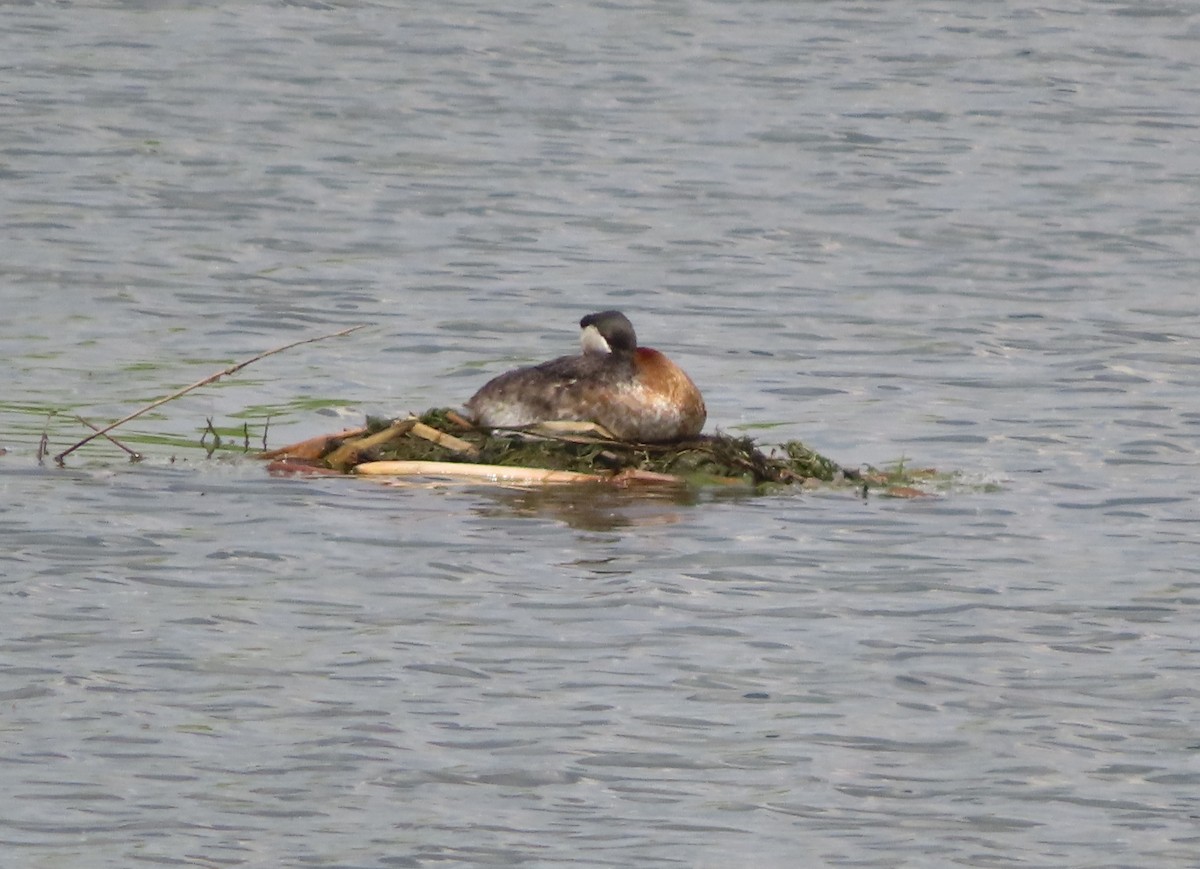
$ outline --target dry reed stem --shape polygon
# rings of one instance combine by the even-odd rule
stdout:
[[[477,427],[455,410],[451,409],[446,412],[446,419],[463,430],[473,430]]]
[[[466,441],[427,425],[418,421],[411,427],[411,434],[426,440],[451,451],[474,457],[479,455],[479,449],[474,445]]]
[[[402,420],[394,421],[388,428],[371,435],[350,440],[342,444],[324,457],[324,461],[332,468],[343,471],[358,463],[358,459],[368,450],[378,448],[403,436],[420,424],[414,416]]]
[[[269,460],[287,457],[292,458],[310,460],[317,460],[328,453],[338,442],[362,436],[369,430],[365,427],[351,428],[335,434],[321,435],[271,450],[257,454],[257,458]]]
[[[106,432],[101,432],[99,428],[94,424],[78,415],[75,415],[76,420],[99,434],[102,434],[107,440],[127,453],[130,457],[131,461],[137,462],[143,458],[142,454],[128,447]]]
[[[536,468],[451,462],[423,461],[381,461],[361,464],[354,468],[355,473],[370,476],[428,476],[475,480],[482,482],[498,482],[536,484],[581,483],[608,481],[611,477],[599,475]]]
[[[630,443],[618,439],[602,426],[595,422],[567,420],[551,420],[518,427],[492,427],[492,431],[508,432],[532,436],[569,443],[599,443],[610,442],[626,445]]]

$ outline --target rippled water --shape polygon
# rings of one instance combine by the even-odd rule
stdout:
[[[433,5],[33,5],[0,7],[4,126],[0,127],[0,337],[10,366],[0,401],[0,766],[0,843],[20,866],[1194,866],[1200,857],[1197,615],[1200,598],[1197,217],[1200,212],[1200,16],[1184,4],[571,3],[504,10],[466,0]],[[712,427],[805,442],[847,464],[903,462],[963,472],[959,486],[939,497],[904,502],[823,492],[752,498],[383,486],[367,481],[274,479],[229,448],[208,459],[197,443],[209,417],[226,440],[283,443],[379,414],[457,403],[500,369],[569,351],[580,314],[622,306],[646,341],[678,358],[705,391]],[[132,466],[115,447],[93,442],[58,468],[35,457],[43,429],[54,453],[85,435],[75,413],[99,424],[268,348],[360,323],[369,329],[269,358],[117,430],[147,458]]]

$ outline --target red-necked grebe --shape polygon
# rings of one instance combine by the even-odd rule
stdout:
[[[620,311],[604,311],[581,318],[581,355],[565,356],[534,366],[511,370],[489,381],[466,404],[469,418],[480,427],[518,427],[551,420],[592,421],[602,426],[620,440],[646,443],[675,441],[698,435],[706,419],[706,408],[700,392],[686,373],[659,351],[639,346],[631,323]]]

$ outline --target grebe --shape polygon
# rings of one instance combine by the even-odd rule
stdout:
[[[706,408],[700,392],[686,373],[657,350],[638,346],[635,331],[629,320],[620,311],[605,311],[584,316],[580,321],[582,354],[560,357],[538,365],[511,370],[486,383],[465,405],[472,422],[482,427],[518,427],[544,421],[567,420],[596,422],[621,440],[646,443],[674,441],[698,435],[706,419]]]

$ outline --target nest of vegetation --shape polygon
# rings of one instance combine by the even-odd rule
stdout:
[[[547,424],[519,430],[478,430],[452,410],[441,408],[399,420],[369,418],[364,427],[295,444],[261,454],[279,470],[303,468],[336,473],[437,476],[520,482],[653,482],[697,485],[738,483],[752,486],[829,483],[858,478],[858,471],[848,470],[795,440],[764,450],[750,438],[719,434],[668,444],[635,444],[613,440],[589,424]]]

